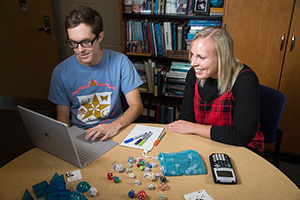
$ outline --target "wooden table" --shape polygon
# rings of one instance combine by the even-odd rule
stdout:
[[[270,199],[295,199],[300,200],[300,190],[293,182],[274,166],[256,154],[243,147],[237,147],[216,142],[194,135],[185,135],[167,131],[167,133],[157,147],[155,147],[147,155],[157,156],[161,152],[168,153],[191,149],[197,151],[200,155],[205,165],[207,171],[207,175],[202,175],[167,177],[169,189],[163,192],[158,189],[159,180],[153,182],[144,177],[144,172],[140,171],[135,164],[131,169],[137,177],[131,180],[125,172],[120,173],[115,171],[111,168],[111,162],[116,161],[126,167],[127,161],[129,156],[136,158],[143,155],[141,150],[125,147],[119,145],[97,159],[81,170],[82,180],[86,181],[92,186],[96,187],[99,192],[96,197],[85,196],[91,199],[128,199],[128,192],[133,189],[136,193],[141,190],[147,191],[148,199],[159,199],[160,194],[163,194],[170,200],[184,199],[183,195],[203,189],[216,200],[221,199],[261,199],[265,200]],[[70,171],[77,170],[77,167],[62,160],[37,148],[34,148],[15,159],[0,169],[0,199],[4,200],[9,199],[21,199],[26,189],[34,196],[32,186],[43,181],[49,182],[56,172],[60,175]],[[237,175],[238,184],[232,185],[215,184],[213,181],[208,155],[215,152],[225,153],[229,155]],[[135,124],[131,125],[121,130],[119,134],[112,139],[120,144],[129,133],[134,128]],[[109,171],[120,178],[120,182],[116,183],[106,178]],[[76,190],[76,186],[80,181],[67,183],[66,187],[72,191]],[[158,166],[159,162],[155,159],[145,159],[150,163],[155,162]],[[133,183],[136,179],[140,179],[141,185],[137,186]],[[153,184],[155,190],[149,191],[148,184]],[[142,124],[150,126],[163,127],[163,125],[153,124]],[[158,167],[151,170],[156,173],[160,172],[159,165]]]

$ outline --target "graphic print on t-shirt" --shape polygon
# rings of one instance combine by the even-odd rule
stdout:
[[[78,110],[77,118],[83,122],[87,124],[91,124],[95,123],[101,119],[107,118],[109,115],[110,108],[111,104],[111,96],[112,92],[99,92],[101,93],[97,93],[83,96],[77,96],[80,106]]]

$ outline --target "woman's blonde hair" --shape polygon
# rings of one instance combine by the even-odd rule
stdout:
[[[233,50],[233,41],[230,35],[226,30],[222,28],[210,27],[206,27],[198,32],[195,36],[192,41],[193,46],[194,41],[200,38],[208,39],[212,41],[215,46],[218,58],[218,88],[220,95],[230,90],[233,86],[238,75],[240,71],[243,67],[243,63],[235,57]],[[205,79],[201,79],[200,84],[203,88],[204,82],[205,84]],[[191,59],[191,52],[189,52],[189,59]]]

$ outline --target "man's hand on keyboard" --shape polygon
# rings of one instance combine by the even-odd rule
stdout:
[[[104,136],[99,140],[102,141],[103,141],[109,138],[114,136],[118,133],[119,129],[118,127],[113,124],[115,123],[110,123],[108,124],[100,124],[94,127],[89,129],[86,135],[85,139],[88,140],[90,137],[93,142],[97,137]]]

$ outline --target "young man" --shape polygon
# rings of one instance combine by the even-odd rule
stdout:
[[[139,117],[142,112],[143,108],[138,88],[142,82],[132,63],[125,55],[109,50],[100,48],[100,44],[104,37],[103,25],[102,18],[97,11],[85,6],[80,6],[79,8],[72,11],[66,16],[65,22],[65,26],[68,37],[66,43],[74,52],[74,54],[59,64],[54,70],[52,76],[49,95],[49,100],[56,104],[57,114],[57,119],[69,125],[74,125],[84,129],[89,129],[85,139],[95,140],[98,136],[103,136],[101,140],[102,141],[117,134],[119,129],[129,124]],[[123,114],[122,110],[120,96],[122,92],[125,96],[129,107]]]

